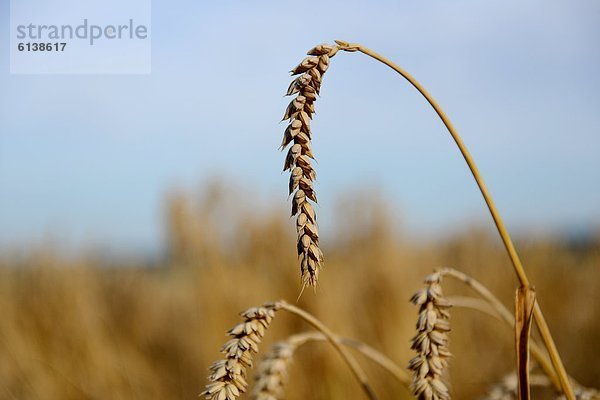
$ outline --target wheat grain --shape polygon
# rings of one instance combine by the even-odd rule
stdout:
[[[241,313],[245,320],[228,331],[228,335],[232,337],[222,348],[221,352],[225,354],[226,358],[216,362],[210,367],[209,383],[202,394],[208,400],[233,400],[238,398],[240,394],[246,391],[248,385],[246,379],[246,369],[252,367],[252,353],[258,352],[258,346],[276,311],[281,308],[281,303],[268,303],[261,307],[251,308]]]
[[[284,171],[290,170],[289,195],[293,194],[292,203],[292,216],[296,216],[297,240],[297,251],[300,263],[303,287],[309,285],[314,287],[317,283],[319,273],[323,263],[323,255],[319,245],[319,236],[314,208],[309,200],[316,203],[317,199],[314,187],[316,174],[311,162],[314,157],[311,148],[312,133],[310,124],[314,110],[314,103],[320,91],[322,78],[329,66],[330,58],[336,55],[339,47],[335,45],[321,44],[310,50],[307,57],[291,71],[292,75],[299,75],[290,85],[287,92],[288,96],[296,95],[286,109],[283,120],[289,120],[281,146],[282,151],[291,144],[285,159]]]
[[[411,298],[411,302],[419,306],[419,314],[417,322],[417,335],[412,339],[411,348],[418,354],[409,363],[408,367],[413,373],[413,380],[411,387],[414,395],[420,400],[449,400],[450,396],[448,388],[441,380],[444,370],[447,366],[447,360],[451,355],[448,349],[449,314],[450,303],[444,298],[440,283],[442,278],[441,273],[435,273],[428,276],[425,280],[427,287],[420,290]]]

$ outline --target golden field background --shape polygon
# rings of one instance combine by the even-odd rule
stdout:
[[[299,273],[295,258],[294,229],[283,203],[278,207],[239,206],[240,193],[217,185],[206,189],[200,197],[182,192],[169,194],[165,209],[165,235],[168,252],[160,262],[135,261],[111,262],[96,256],[65,256],[51,246],[38,246],[25,252],[6,252],[0,256],[0,399],[194,399],[205,387],[208,365],[220,358],[219,349],[226,339],[224,332],[239,321],[237,313],[251,306],[282,298],[293,304],[300,290]],[[411,356],[409,344],[416,318],[416,309],[407,301],[422,285],[422,279],[436,267],[451,266],[468,273],[487,285],[511,309],[516,280],[500,242],[490,229],[466,228],[449,238],[434,240],[415,239],[399,227],[384,199],[364,193],[339,203],[334,230],[322,240],[326,261],[317,293],[307,290],[298,303],[341,335],[365,341],[405,367]],[[554,237],[517,239],[517,246],[569,372],[583,385],[600,387],[600,234],[584,243],[576,244]],[[473,310],[453,309],[452,315],[450,383],[455,399],[472,399],[484,394],[487,387],[513,369],[513,332],[500,322]],[[363,396],[348,370],[325,343],[313,343],[301,348],[291,368],[286,399],[351,399]],[[381,399],[410,398],[407,392],[381,369],[360,358]],[[272,342],[310,328],[293,317],[280,312],[266,336],[257,361]],[[447,280],[444,285],[446,295],[469,295],[471,290]]]

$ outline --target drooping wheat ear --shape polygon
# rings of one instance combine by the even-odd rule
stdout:
[[[414,395],[420,400],[447,400],[451,398],[447,387],[441,380],[444,370],[447,366],[447,360],[451,355],[448,348],[448,332],[450,331],[449,316],[450,303],[444,298],[440,283],[442,278],[441,273],[435,273],[428,276],[425,280],[427,287],[420,290],[411,298],[411,302],[420,307],[417,323],[417,335],[412,339],[411,348],[418,354],[409,363],[408,367],[413,373],[413,380],[411,387]]]
[[[299,75],[290,85],[287,92],[288,96],[296,95],[287,108],[284,115],[283,120],[289,120],[281,146],[282,151],[291,144],[285,159],[284,170],[290,170],[289,195],[293,193],[292,206],[292,217],[297,215],[296,224],[298,237],[297,242],[297,250],[300,262],[303,287],[307,285],[316,286],[320,269],[323,262],[323,255],[318,244],[319,239],[314,208],[309,201],[318,202],[313,185],[316,178],[316,174],[310,161],[314,158],[311,148],[312,134],[310,124],[315,109],[314,104],[317,96],[320,92],[322,77],[328,68],[330,60],[338,51],[339,47],[335,45],[321,44],[310,50],[307,57],[291,71],[292,75]]]
[[[206,385],[206,390],[201,394],[210,400],[233,400],[238,398],[246,389],[248,385],[246,381],[246,369],[252,367],[252,353],[258,352],[258,346],[266,330],[269,326],[276,312],[281,308],[281,304],[279,302],[266,304],[261,307],[250,308],[240,314],[245,321],[233,327],[227,334],[232,337],[222,348],[221,352],[225,354],[226,358],[215,362],[210,368],[211,375],[209,377],[210,384]]]
[[[307,343],[313,341],[327,341],[327,338],[321,332],[305,332],[288,337],[283,341],[274,344],[271,348],[270,352],[265,355],[259,366],[250,398],[252,400],[275,400],[283,398],[284,393],[283,388],[288,376],[288,368],[298,348]],[[351,347],[386,370],[399,382],[405,387],[409,388],[409,378],[408,374],[387,357],[373,348],[359,341],[338,337],[336,337],[336,341],[345,346]]]

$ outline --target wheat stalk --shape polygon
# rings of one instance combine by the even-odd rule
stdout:
[[[472,277],[464,273],[453,268],[446,267],[436,271],[442,275],[442,276],[452,278],[474,290],[480,297],[486,301],[500,319],[504,321],[509,327],[514,328],[515,321],[514,316],[492,292],[484,285]],[[561,386],[551,362],[546,355],[541,347],[533,339],[530,347],[531,353],[557,390],[561,390]]]
[[[528,288],[530,284],[524,268],[507,229],[503,221],[492,197],[474,160],[455,127],[434,98],[419,82],[406,71],[388,59],[366,47],[356,44],[352,44],[342,41],[336,41],[341,50],[353,52],[358,51],[386,65],[398,73],[412,85],[428,102],[439,116],[458,147],[472,174],[488,208],[520,283],[523,288]],[[540,306],[536,301],[533,312],[536,323],[548,352],[562,389],[568,400],[574,400],[575,398],[571,383]]]
[[[412,339],[411,348],[418,354],[409,361],[408,367],[413,373],[413,381],[411,387],[414,395],[420,400],[447,400],[451,398],[447,386],[443,383],[441,378],[447,365],[447,360],[451,355],[448,348],[448,332],[450,331],[449,314],[450,303],[444,298],[441,286],[442,273],[434,273],[425,278],[425,282],[428,286],[418,291],[410,300],[419,307],[419,313],[417,321],[417,335]]]
[[[480,300],[469,297],[455,296],[449,297],[448,300],[453,307],[470,308],[484,313],[505,322],[508,327],[513,328],[515,323],[514,316],[491,291],[480,282],[468,275],[455,269],[446,267],[436,271],[444,277],[452,278],[474,290],[483,300]],[[557,391],[561,391],[561,385],[553,369],[552,364],[548,357],[532,337],[530,345],[531,353],[545,374],[547,384],[551,384]],[[576,382],[572,377],[568,377],[574,388],[574,394],[578,400],[600,400],[600,392],[592,388],[587,388]],[[538,375],[537,377],[531,377],[531,382],[532,386],[540,386],[544,378]],[[502,381],[513,381],[517,384],[517,379],[513,376],[509,380],[506,376]],[[558,396],[557,400],[567,399],[565,396]],[[516,385],[514,391],[516,397]],[[501,386],[502,382],[497,385]],[[491,398],[488,400],[495,400]]]
[[[266,354],[258,367],[254,385],[250,397],[251,400],[274,400],[281,399],[284,393],[283,388],[288,376],[288,368],[297,349],[307,343],[313,341],[326,341],[327,339],[321,332],[305,332],[299,334],[293,335],[282,341],[275,343],[271,348],[270,352]],[[336,341],[341,344],[353,348],[389,372],[397,380],[403,385],[408,388],[409,384],[409,378],[405,371],[399,368],[394,362],[384,355],[362,342],[343,338],[337,336]]]
[[[316,174],[311,162],[314,157],[311,148],[312,133],[310,124],[314,110],[314,104],[321,87],[322,78],[329,66],[330,58],[336,55],[339,47],[335,45],[321,44],[308,51],[308,56],[297,66],[291,71],[292,75],[299,75],[290,85],[287,92],[288,96],[296,95],[286,109],[283,120],[289,120],[281,146],[282,151],[291,144],[285,159],[284,171],[290,170],[289,195],[293,194],[292,205],[292,216],[296,216],[297,240],[297,250],[300,262],[302,283],[304,287],[308,285],[313,286],[317,284],[319,274],[323,261],[323,255],[318,243],[319,238],[314,207],[309,201],[316,203],[317,199],[313,184],[316,178]]]
[[[510,329],[514,328],[514,319],[509,310],[500,303],[500,306],[492,304],[486,299],[481,299],[465,296],[451,296],[447,298],[453,308],[460,308],[476,310],[505,323]],[[556,390],[560,390],[560,384],[557,379],[550,361],[545,354],[534,338],[531,338],[531,351],[532,355],[539,364],[546,375]],[[458,270],[457,273],[462,274]],[[450,277],[453,275],[445,275]]]

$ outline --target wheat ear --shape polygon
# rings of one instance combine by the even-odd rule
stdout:
[[[327,341],[326,337],[322,333],[316,332],[305,332],[291,336],[284,340],[274,344],[271,348],[270,352],[266,354],[258,367],[254,385],[250,397],[251,400],[275,400],[283,398],[283,387],[287,380],[289,366],[297,349],[307,343],[314,341]],[[408,388],[409,384],[409,378],[406,372],[398,367],[394,362],[380,352],[361,342],[336,336],[336,342],[353,348],[372,361],[376,363],[386,370],[393,376],[403,385]]]
[[[334,333],[315,317],[299,308],[282,301],[265,304],[261,307],[255,307],[241,313],[245,321],[231,328],[227,334],[232,337],[222,348],[221,352],[225,354],[226,358],[215,362],[210,368],[209,383],[201,394],[208,400],[234,400],[247,390],[248,384],[246,380],[247,369],[252,367],[252,354],[258,352],[258,346],[277,311],[283,310],[302,319],[311,325],[323,335],[340,355],[360,384],[363,391],[370,400],[378,400],[365,373],[352,355],[337,341]]]
[[[287,379],[287,373],[289,365],[297,348],[303,344],[313,339],[315,335],[320,336],[319,334],[311,332],[309,333],[299,334],[288,337],[286,340],[275,343],[271,348],[270,352],[265,355],[258,367],[254,385],[250,397],[251,400],[275,400],[283,397],[283,387]]]
[[[312,133],[310,123],[315,110],[314,104],[321,87],[322,78],[329,66],[330,58],[336,54],[339,48],[335,45],[321,44],[308,51],[308,56],[297,66],[291,71],[292,75],[299,75],[291,83],[287,92],[288,96],[297,95],[287,107],[283,119],[289,121],[281,146],[282,151],[291,144],[285,159],[284,171],[290,170],[289,195],[293,194],[292,205],[292,216],[296,216],[297,240],[297,250],[300,262],[302,283],[304,287],[308,285],[313,286],[317,284],[319,272],[323,262],[323,254],[319,247],[319,237],[314,208],[309,201],[317,202],[314,186],[316,174],[311,162],[314,157],[311,148]]]
[[[210,368],[209,384],[206,386],[206,390],[201,394],[210,400],[233,400],[238,398],[240,394],[246,391],[248,385],[246,379],[246,369],[252,367],[252,353],[258,352],[258,345],[270,324],[275,314],[281,307],[281,303],[268,303],[261,307],[250,308],[240,314],[245,321],[235,326],[226,333],[232,337],[222,348],[221,352],[225,354],[226,358],[215,362]]]
[[[447,387],[442,381],[442,376],[447,365],[447,360],[451,355],[448,348],[448,332],[450,331],[449,316],[450,303],[444,298],[441,285],[442,274],[434,273],[425,278],[425,282],[427,286],[416,293],[410,300],[419,307],[419,313],[417,321],[417,335],[412,339],[411,348],[418,354],[409,361],[408,367],[413,373],[413,381],[411,387],[414,395],[420,400],[447,400],[451,398]]]

